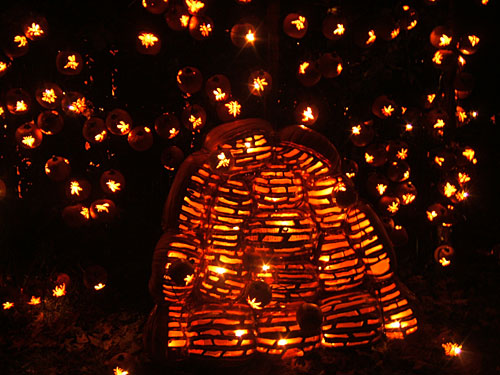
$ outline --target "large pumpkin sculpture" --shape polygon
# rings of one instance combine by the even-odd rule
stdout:
[[[257,119],[247,119],[221,125],[208,133],[202,150],[188,157],[179,169],[166,202],[163,218],[163,233],[154,252],[150,291],[157,305],[151,314],[145,332],[146,349],[157,359],[194,357],[228,359],[244,359],[256,352],[288,358],[302,355],[320,346],[339,347],[372,344],[382,337],[401,338],[417,330],[417,321],[395,278],[392,245],[380,221],[368,205],[352,200],[341,199],[350,185],[348,179],[340,174],[340,160],[336,149],[325,137],[303,126],[290,126],[276,133],[267,122]]]

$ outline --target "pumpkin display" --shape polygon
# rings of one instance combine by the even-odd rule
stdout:
[[[384,226],[370,207],[358,200],[351,180],[341,174],[340,158],[334,146],[322,135],[302,125],[287,127],[276,133],[264,120],[246,119],[223,124],[208,133],[202,150],[191,155],[180,166],[165,205],[162,224],[164,232],[154,252],[149,289],[157,305],[146,328],[147,348],[153,355],[168,359],[179,355],[211,359],[242,360],[257,352],[282,358],[302,356],[320,346],[330,347],[370,345],[385,335],[389,338],[403,338],[417,330],[417,321],[394,273],[394,256],[391,242]],[[175,320],[170,315],[173,308],[178,309]]]

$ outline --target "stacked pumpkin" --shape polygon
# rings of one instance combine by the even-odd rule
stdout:
[[[392,270],[391,245],[381,223],[370,208],[353,199],[350,182],[340,174],[339,157],[333,145],[321,135],[302,126],[288,127],[276,134],[265,120],[249,119],[221,125],[207,134],[203,150],[190,156],[180,168],[165,205],[163,223],[165,232],[155,249],[150,289],[157,305],[150,316],[145,335],[147,349],[158,359],[186,357],[245,359],[256,352],[287,358],[302,355],[320,346],[347,346],[373,344],[385,334],[391,338],[403,338],[417,329],[416,320],[407,300],[400,292]],[[371,280],[371,290],[365,288],[367,279]]]

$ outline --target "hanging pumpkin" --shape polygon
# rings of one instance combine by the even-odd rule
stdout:
[[[201,72],[195,67],[188,66],[181,69],[177,74],[177,84],[181,91],[187,94],[193,94],[197,92],[201,89],[203,82],[203,77]]]
[[[90,219],[90,213],[89,208],[81,204],[77,204],[73,205],[67,206],[62,210],[62,217],[65,223],[70,227],[78,228],[89,223]]]
[[[132,148],[137,151],[145,151],[149,149],[153,144],[153,135],[149,127],[141,126],[137,126],[132,129],[129,133],[127,137],[127,141]]]
[[[162,138],[166,140],[169,140],[177,137],[180,131],[180,123],[178,119],[174,114],[170,113],[164,113],[156,118],[154,127],[157,134]]]
[[[99,222],[107,223],[112,221],[116,217],[117,213],[117,209],[115,204],[112,200],[106,199],[100,199],[93,202],[90,207],[90,214],[91,218]]]
[[[133,121],[130,115],[125,110],[119,109],[113,109],[106,117],[105,123],[107,128],[112,134],[117,135],[127,135],[131,131],[132,127]]]
[[[43,107],[47,109],[55,109],[59,107],[61,103],[63,96],[63,92],[61,88],[57,84],[53,83],[45,83],[37,89],[35,93],[35,97],[38,103]]]
[[[102,173],[100,180],[100,186],[104,193],[112,195],[115,195],[123,191],[125,187],[125,178],[122,173],[114,169],[110,169]]]
[[[224,102],[228,100],[231,96],[231,85],[229,79],[225,75],[221,74],[216,74],[218,75],[214,75],[207,79],[205,86],[205,92],[211,101],[216,102]]]
[[[98,144],[104,142],[108,136],[108,132],[104,120],[98,117],[91,117],[86,120],[84,124],[82,129],[83,137],[89,142],[93,144]]]
[[[53,135],[57,134],[61,131],[64,126],[64,121],[61,115],[57,111],[51,110],[47,110],[40,113],[37,118],[37,127],[45,134],[49,135]]]
[[[19,126],[16,130],[15,135],[17,143],[24,149],[33,149],[39,147],[42,141],[43,137],[42,131],[38,129],[33,122],[29,122]]]
[[[45,172],[48,177],[52,180],[57,182],[62,181],[68,178],[71,172],[71,168],[68,159],[58,156],[53,156],[46,162],[45,167]]]
[[[79,52],[73,51],[62,51],[57,54],[56,60],[56,65],[58,72],[64,75],[72,76],[80,74],[82,71],[84,66],[84,62],[82,57]]]
[[[283,29],[286,34],[291,37],[296,39],[300,39],[304,37],[307,31],[308,27],[308,23],[307,19],[304,15],[296,13],[289,13],[283,21]]]
[[[136,39],[136,50],[140,53],[146,55],[156,55],[160,52],[162,43],[161,44],[161,39],[158,34],[153,32],[149,30],[143,30],[138,32]]]
[[[5,95],[5,102],[7,109],[11,114],[16,115],[23,115],[29,112],[31,108],[31,99],[28,93],[24,90],[20,88],[15,88],[7,91]]]

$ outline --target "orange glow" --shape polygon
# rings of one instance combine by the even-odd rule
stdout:
[[[342,64],[340,63],[338,63],[337,68],[337,73],[340,74],[342,72],[343,68]]]
[[[464,66],[466,63],[466,61],[464,57],[460,55],[458,58],[458,61],[461,66]]]
[[[489,0],[483,0],[481,1],[482,5],[487,5],[489,2]]]
[[[409,178],[410,176],[410,171],[408,170],[404,172],[404,176],[403,174],[405,180]]]
[[[474,47],[478,44],[480,40],[477,36],[473,35],[469,35],[468,38],[470,43],[472,47]]]
[[[230,159],[226,157],[225,153],[223,152],[221,152],[221,153],[217,155],[218,160],[219,160],[217,165],[216,168],[217,169],[221,168],[222,167],[228,167],[230,163]]]
[[[454,195],[457,191],[457,189],[454,185],[449,182],[447,182],[445,186],[443,188],[443,192],[445,196],[449,198]]]
[[[434,159],[434,162],[440,166],[442,166],[445,160],[444,157],[440,157],[436,156]]]
[[[303,122],[307,122],[311,121],[315,119],[315,117],[312,112],[312,108],[308,106],[302,113],[302,120]]]
[[[14,41],[15,43],[19,43],[18,46],[18,48],[21,48],[27,45],[27,38],[24,36],[17,35],[14,37]]]
[[[277,343],[279,346],[283,346],[287,344],[288,343],[287,339],[279,339]]]
[[[21,142],[25,145],[29,147],[29,148],[33,148],[35,142],[35,138],[33,136],[29,135],[30,136],[25,136],[23,137]]]
[[[194,115],[190,115],[188,121],[192,124],[193,130],[200,126],[201,126],[202,122],[202,118],[200,117],[195,117]]]
[[[343,191],[343,192],[347,191],[347,188],[344,182],[340,181],[334,186],[334,191],[337,192]]]
[[[397,329],[401,328],[401,323],[399,321],[396,321],[386,324],[386,328],[393,329]]]
[[[255,40],[255,34],[252,30],[248,30],[247,34],[245,36],[245,40],[250,43],[253,43]]]
[[[185,285],[189,285],[194,279],[194,274],[189,274],[191,275],[186,275],[184,279],[185,283]]]
[[[96,208],[98,213],[104,212],[109,213],[109,209],[110,205],[109,203],[105,203],[101,204],[96,204],[95,208]]]
[[[399,203],[397,201],[393,201],[390,205],[387,206],[387,211],[394,214],[395,213],[399,210]]]
[[[428,220],[432,222],[438,215],[436,211],[432,210],[434,211],[428,211],[426,212]]]
[[[471,114],[472,117],[475,118],[478,116],[478,112],[476,111],[472,111]]]
[[[464,122],[467,118],[468,117],[466,112],[463,110],[458,110],[457,112],[457,116],[459,120],[459,122]]]
[[[94,289],[97,291],[103,289],[106,285],[102,283],[97,283],[99,284],[94,285]]]
[[[14,303],[12,302],[6,301],[8,302],[3,303],[3,309],[5,310],[12,309],[10,308],[14,307]]]
[[[228,270],[222,267],[216,267],[213,269],[217,274],[222,275],[228,271]]]
[[[266,272],[266,271],[270,270],[270,266],[268,265],[263,265],[262,267],[262,271]]]
[[[121,185],[120,183],[113,180],[108,180],[106,183],[107,187],[114,193],[114,192],[122,190],[121,189]]]
[[[104,130],[100,133],[95,135],[94,139],[98,142],[102,142],[104,139],[107,133],[106,134],[106,130]]]
[[[459,345],[454,343],[448,342],[449,343],[442,344],[442,346],[445,352],[445,355],[450,356],[457,356],[461,354],[462,345]]]
[[[54,89],[47,89],[42,93],[42,97],[41,100],[46,102],[49,103],[54,103],[57,98],[57,96],[54,91]]]
[[[248,333],[248,330],[244,329],[238,329],[240,330],[235,330],[234,332],[235,336],[240,337]]]
[[[369,38],[366,40],[365,44],[368,45],[373,44],[375,42],[376,38],[375,31],[373,30],[369,30],[368,33]]]
[[[182,27],[186,27],[188,26],[190,17],[187,15],[182,15],[179,19],[180,23]]]
[[[463,156],[465,157],[474,164],[478,163],[477,162],[477,159],[475,159],[475,151],[471,148],[466,148],[462,153]]]
[[[0,117],[4,115],[5,111],[3,107],[0,106]]]
[[[6,70],[7,68],[7,64],[5,62],[1,61],[0,62],[0,72],[2,72]]]
[[[130,125],[128,123],[124,123],[126,122],[122,120],[116,125],[117,129],[119,129],[122,134],[127,134],[130,130]]]
[[[215,100],[218,101],[222,101],[226,99],[227,94],[224,92],[223,92],[221,88],[217,88],[216,90],[213,90],[213,95],[215,96]]]
[[[432,126],[437,129],[438,128],[443,128],[445,125],[445,123],[443,119],[437,119],[436,123]]]
[[[236,99],[225,104],[226,108],[228,108],[228,113],[234,117],[236,118],[236,117],[240,115],[241,111],[241,106]]]
[[[40,36],[44,34],[44,30],[42,29],[40,25],[33,22],[28,28],[26,32],[26,35],[27,33],[29,37],[33,37]]]
[[[252,85],[255,90],[259,92],[263,92],[265,88],[265,86],[268,86],[268,84],[267,80],[263,77],[258,77],[254,79]]]
[[[212,28],[210,24],[206,24],[204,23],[199,26],[199,28],[200,32],[203,37],[208,37],[212,31]]]
[[[414,28],[417,24],[417,20],[413,20],[410,24],[410,25],[407,26],[407,30],[410,30]]]
[[[444,267],[449,266],[451,263],[451,261],[446,259],[447,258],[443,257],[439,259],[439,263]]]
[[[359,135],[361,132],[361,125],[356,125],[351,128],[351,133],[354,135]]]
[[[402,199],[404,204],[407,205],[413,202],[416,198],[416,196],[415,195],[411,193],[407,193],[407,194],[402,195]]]
[[[80,185],[78,181],[71,181],[70,184],[70,191],[71,195],[80,195],[80,193],[83,189]]]
[[[459,172],[458,175],[458,179],[460,184],[464,184],[470,181],[471,180],[470,176],[466,173]]]
[[[83,112],[86,108],[86,103],[85,98],[81,97],[83,98],[78,98],[75,102],[71,103],[68,107],[69,110],[75,113],[79,114]]]
[[[333,32],[334,35],[339,35],[339,36],[344,34],[345,32],[345,28],[343,24],[337,24],[337,26],[335,30]]]
[[[299,18],[293,21],[291,21],[291,24],[295,25],[295,26],[297,30],[301,30],[305,28],[305,24],[304,23],[306,22],[306,18],[302,16],[299,16]]]
[[[395,109],[391,106],[393,105],[387,105],[389,106],[384,106],[381,111],[384,116],[389,117],[391,116],[394,110]]]
[[[452,41],[452,37],[447,36],[446,34],[442,34],[440,38],[439,46],[448,46],[451,42]]]
[[[53,296],[58,298],[64,296],[66,293],[66,285],[67,284],[63,283],[59,285],[58,285],[54,288],[52,292],[53,292]]]
[[[411,123],[407,123],[406,125],[405,123],[405,131],[410,132],[413,130],[413,125]]]
[[[129,375],[129,372],[117,366],[113,370],[113,375]]]
[[[461,202],[467,199],[469,195],[469,193],[468,192],[464,190],[460,190],[455,194],[455,198],[459,201]]]
[[[434,94],[428,94],[427,96],[427,100],[431,105],[434,100],[436,96],[436,94],[432,93]]]
[[[397,152],[396,157],[401,160],[405,160],[408,156],[408,149],[404,148],[402,148]]]
[[[443,56],[441,52],[440,51],[436,51],[432,59],[433,62],[438,65],[442,64]]]
[[[185,0],[185,3],[189,10],[189,12],[195,14],[199,12],[205,5],[202,1],[194,0]]]
[[[387,188],[387,185],[383,184],[377,184],[376,189],[380,195],[383,195],[385,192]]]
[[[299,65],[299,74],[306,74],[306,70],[310,65],[310,63],[308,62],[304,62]]]
[[[21,100],[16,102],[16,107],[15,111],[18,112],[22,112],[27,111],[28,108],[26,102],[25,104],[24,100]]]
[[[261,304],[263,303],[261,302],[256,302],[256,298],[250,299],[250,296],[248,296],[247,299],[247,303],[254,309],[262,309]]]
[[[155,35],[151,33],[147,33],[143,32],[138,37],[138,38],[141,42],[142,45],[147,48],[154,46],[159,40],[159,38]]]
[[[89,219],[90,219],[89,209],[87,207],[83,207],[80,212],[81,215],[88,220]]]
[[[64,67],[64,69],[69,69],[76,70],[79,64],[76,60],[76,56],[74,55],[69,55],[68,57],[68,61]]]
[[[367,163],[373,163],[374,159],[374,156],[367,153],[365,153],[365,159]]]
[[[400,29],[399,27],[391,31],[391,39],[395,39],[400,33]]]
[[[38,297],[32,296],[29,302],[27,303],[30,305],[37,305],[41,303],[41,297]]]
[[[403,5],[403,7],[402,7],[404,11],[407,11],[411,8],[407,5]]]
[[[175,128],[171,128],[169,131],[169,137],[167,138],[171,139],[175,137],[179,134],[180,131],[179,130]]]

